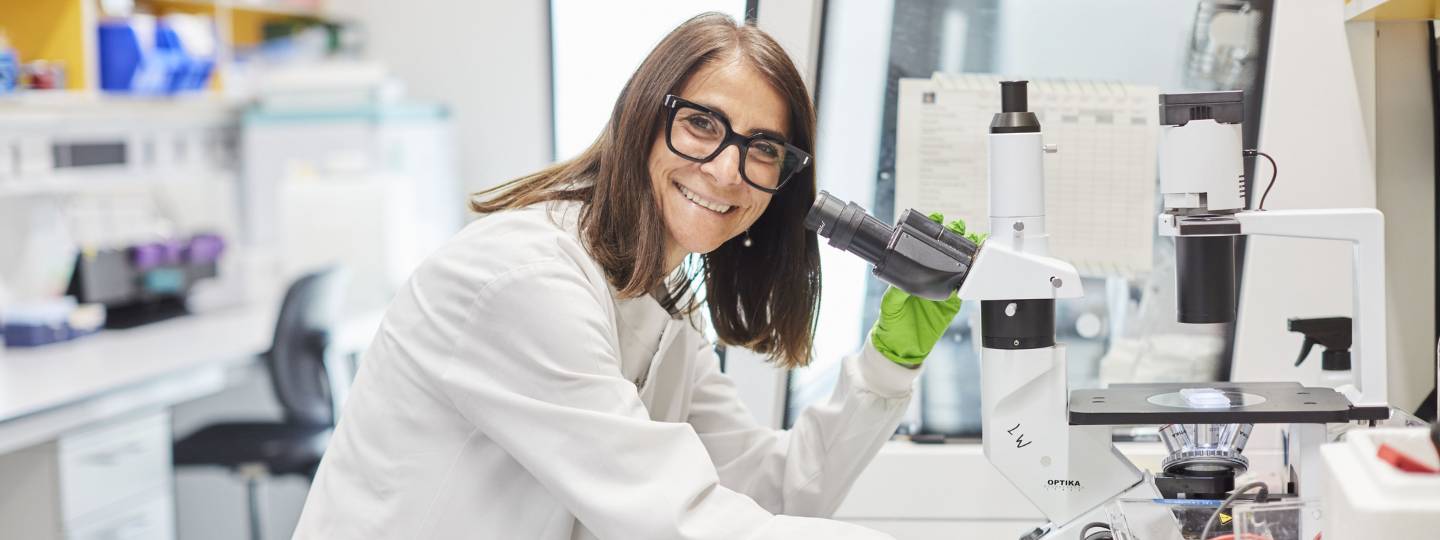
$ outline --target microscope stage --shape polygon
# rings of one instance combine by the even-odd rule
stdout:
[[[1224,423],[1340,423],[1358,420],[1380,420],[1388,417],[1388,410],[1380,407],[1355,407],[1341,394],[1330,388],[1306,387],[1294,382],[1210,382],[1206,383],[1162,383],[1116,384],[1108,388],[1075,390],[1069,394],[1069,425],[1153,425],[1177,423],[1209,424]]]

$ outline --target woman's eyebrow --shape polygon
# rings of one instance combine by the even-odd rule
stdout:
[[[746,136],[753,136],[759,134],[771,136],[788,142],[788,137],[778,130],[767,128],[752,129]],[[699,101],[694,102],[708,109],[723,119],[733,127],[733,122],[729,115],[720,107],[707,103]]]

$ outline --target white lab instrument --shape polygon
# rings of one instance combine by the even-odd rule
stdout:
[[[1402,471],[1377,457],[1380,445],[1386,444],[1432,469],[1440,469],[1440,459],[1427,427],[1408,428],[1383,428],[1349,431],[1344,441],[1326,445],[1320,449],[1324,462],[1325,490],[1323,500],[1324,539],[1329,540],[1424,538],[1440,529],[1440,474]]]
[[[991,122],[990,194],[993,232],[960,290],[960,298],[982,300],[982,410],[987,458],[1051,521],[1024,538],[1075,538],[1106,517],[1111,501],[1184,497],[1211,499],[1235,489],[1234,479],[1248,464],[1240,454],[1253,423],[1289,423],[1288,472],[1298,495],[1315,496],[1322,490],[1318,451],[1326,439],[1325,423],[1384,419],[1386,361],[1383,348],[1383,223],[1377,211],[1364,209],[1263,212],[1240,211],[1244,203],[1239,124],[1243,116],[1238,92],[1161,96],[1162,149],[1161,182],[1165,212],[1160,215],[1161,233],[1177,237],[1179,317],[1182,322],[1223,322],[1234,319],[1233,235],[1248,233],[1343,239],[1356,243],[1358,309],[1355,332],[1364,353],[1354,403],[1329,388],[1308,388],[1292,383],[1137,384],[1068,392],[1063,347],[1054,345],[1053,302],[1069,292],[1058,283],[1050,294],[994,295],[975,287],[989,271],[987,260],[993,242],[1030,252],[1046,249],[1043,215],[1031,216],[1024,209],[1042,208],[1033,163],[1044,152],[1038,119],[1025,111],[1023,84],[1007,83],[1002,91],[1003,110]],[[1112,446],[1110,425],[1162,424],[1169,430],[1169,455],[1159,478],[1142,473]],[[1318,517],[1306,514],[1300,528],[1311,536],[1319,528]],[[1179,538],[1180,524],[1163,536]]]
[[[1025,81],[1002,83],[1002,109],[990,123],[989,185],[991,234],[959,292],[961,299],[981,301],[982,326],[981,379],[981,408],[985,454],[992,464],[1050,520],[1050,525],[1032,533],[1033,537],[1075,535],[1084,524],[1103,519],[1103,503],[1115,496],[1158,497],[1153,486],[1144,481],[1147,476],[1115,449],[1107,426],[1072,426],[1067,422],[1068,388],[1065,346],[1054,343],[1054,300],[1082,295],[1078,272],[1068,264],[1048,257],[1048,235],[1045,228],[1043,167],[1037,166],[1046,150],[1037,115],[1028,111]],[[993,259],[994,254],[1013,252],[1019,256],[1010,261]]]

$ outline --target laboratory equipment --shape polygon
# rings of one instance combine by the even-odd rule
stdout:
[[[0,347],[33,347],[71,340],[98,332],[104,325],[106,318],[105,306],[98,304],[79,304],[74,297],[68,296],[62,298],[6,305],[0,325]]]
[[[1315,496],[1320,489],[1318,450],[1327,439],[1325,424],[1385,419],[1389,414],[1384,392],[1383,219],[1374,209],[1245,212],[1240,127],[1244,112],[1239,92],[1160,96],[1162,186],[1165,210],[1159,220],[1162,235],[1177,237],[1177,307],[1180,322],[1207,323],[1231,321],[1235,315],[1234,236],[1247,233],[1343,239],[1356,243],[1357,316],[1354,332],[1360,336],[1363,386],[1342,390],[1308,387],[1293,382],[1121,384],[1102,389],[1068,391],[1064,347],[1054,342],[1054,299],[1079,295],[1079,280],[1072,265],[1047,257],[1042,157],[1046,150],[1037,117],[1026,110],[1024,82],[1002,82],[1002,111],[992,118],[989,137],[989,202],[992,236],[975,250],[967,272],[958,279],[961,299],[981,301],[983,445],[988,460],[1050,521],[1024,538],[1074,538],[1104,519],[1116,500],[1184,497],[1188,500],[1217,498],[1234,489],[1234,478],[1249,466],[1242,453],[1253,423],[1288,424],[1287,472],[1292,495]],[[1143,473],[1111,444],[1111,425],[1163,425],[1170,452],[1159,478]],[[819,227],[832,245],[856,252],[875,264],[907,237],[852,216],[848,229]],[[844,240],[842,234],[891,237],[889,244]],[[1318,531],[1318,516],[1302,513],[1302,531]],[[1165,537],[1180,537],[1180,525],[1174,521]],[[876,267],[876,274],[884,280],[897,272]]]
[[[1068,426],[1065,346],[1054,341],[1055,299],[1081,296],[1081,282],[1074,266],[1049,257],[1043,198],[1043,142],[1038,118],[1027,110],[1026,82],[1022,81],[1002,81],[1002,111],[994,116],[990,129],[990,237],[975,250],[967,272],[954,263],[954,274],[924,270],[914,282],[896,269],[879,267],[895,252],[907,259],[944,259],[941,241],[919,244],[918,236],[905,233],[906,221],[895,232],[855,216],[847,227],[827,226],[824,220],[807,219],[807,223],[831,240],[831,245],[855,252],[876,265],[876,275],[903,289],[921,283],[914,291],[957,284],[960,298],[981,302],[983,447],[987,459],[1053,524],[1028,536],[1074,536],[1088,523],[1104,519],[1102,504],[1121,494],[1134,498],[1155,498],[1159,495],[1143,473],[1113,447],[1108,426]],[[824,197],[815,205],[833,215],[840,215]],[[847,234],[866,237],[858,245]],[[940,229],[937,238],[952,234]]]
[[[1431,468],[1440,468],[1440,458],[1430,437],[1432,428],[1413,427],[1409,428],[1382,428],[1350,431],[1342,442],[1324,445],[1320,451],[1323,457],[1325,493],[1322,502],[1325,540],[1346,540],[1380,538],[1420,538],[1432,536],[1440,526],[1440,474],[1403,471],[1379,457],[1382,445],[1388,445]]]
[[[1383,216],[1375,209],[1342,209],[1265,211],[1263,194],[1256,210],[1247,209],[1242,157],[1261,153],[1242,149],[1243,94],[1239,91],[1160,95],[1159,101],[1161,126],[1160,167],[1163,210],[1158,217],[1160,235],[1175,238],[1177,262],[1177,319],[1187,323],[1222,323],[1236,320],[1235,237],[1253,234],[1343,240],[1354,243],[1355,313],[1348,334],[1327,331],[1346,321],[1292,321],[1291,325],[1340,349],[1349,345],[1349,335],[1357,336],[1360,348],[1348,357],[1360,367],[1354,384],[1333,389],[1305,387],[1295,383],[1218,383],[1199,389],[1186,384],[1118,385],[1102,390],[1078,390],[1071,395],[1070,420],[1072,424],[1145,424],[1168,422],[1166,438],[1172,452],[1157,486],[1177,487],[1174,476],[1185,477],[1199,471],[1173,467],[1184,462],[1198,463],[1232,478],[1246,465],[1234,444],[1195,456],[1188,451],[1173,423],[1222,424],[1272,423],[1287,424],[1286,470],[1288,495],[1315,498],[1325,490],[1319,462],[1320,446],[1329,440],[1325,424],[1383,420],[1389,416],[1386,382]],[[1296,511],[1298,538],[1310,538],[1320,530],[1319,513]],[[1222,483],[1196,489],[1198,497],[1216,497],[1227,487]],[[1240,434],[1242,426],[1223,426],[1219,432]],[[1331,367],[1339,367],[1341,352],[1331,355]]]
[[[822,190],[805,219],[806,227],[829,239],[832,246],[855,254],[874,266],[874,273],[882,279],[911,294],[934,300],[946,300],[964,282],[979,246],[961,235],[948,232],[943,225],[914,210],[905,211],[895,227],[888,226],[866,213],[865,209],[852,202],[844,203]]]
[[[1208,499],[1221,499],[1235,488],[1235,477],[1248,470],[1249,461],[1242,453],[1253,427],[1249,422],[1226,424],[1166,424],[1158,431],[1170,454],[1162,461],[1162,473],[1156,475],[1157,486],[1165,498]],[[1181,393],[1200,394],[1221,393],[1214,389],[1199,390],[1185,389]],[[1188,396],[1187,399],[1204,400],[1208,398]],[[1216,397],[1229,402],[1224,395]]]
[[[109,309],[106,328],[128,328],[186,314],[185,300],[192,287],[199,281],[217,276],[221,254],[225,251],[225,241],[217,234],[201,233],[185,239],[172,239],[112,248],[86,249],[76,256],[68,293],[87,303],[101,303]]]
[[[1178,320],[1191,323],[1234,322],[1236,313],[1235,239],[1246,234],[1340,240],[1353,243],[1355,317],[1351,321],[1351,334],[1359,344],[1350,355],[1352,366],[1356,366],[1355,386],[1340,388],[1357,406],[1387,408],[1386,306],[1383,214],[1370,208],[1295,210],[1263,210],[1264,197],[1256,210],[1245,209],[1245,186],[1241,162],[1246,152],[1241,145],[1242,91],[1160,95],[1162,132],[1160,168],[1163,211],[1158,216],[1160,234],[1176,240]]]

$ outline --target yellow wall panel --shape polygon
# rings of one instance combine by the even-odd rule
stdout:
[[[60,62],[64,64],[67,89],[76,90],[87,88],[86,70],[86,36],[82,33],[95,30],[86,26],[83,3],[91,0],[0,0],[0,26],[19,55],[21,61],[26,63],[38,60]]]

